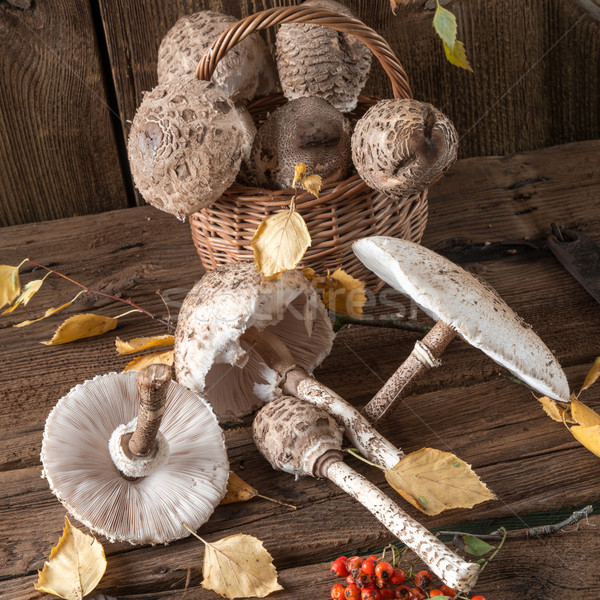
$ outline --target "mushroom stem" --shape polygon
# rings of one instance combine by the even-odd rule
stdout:
[[[440,319],[422,340],[417,341],[411,353],[379,391],[364,408],[362,412],[371,423],[375,423],[381,418],[412,380],[428,369],[440,366],[441,362],[439,358],[450,342],[456,335],[456,331]]]
[[[140,403],[136,428],[129,441],[129,449],[136,456],[145,456],[153,448],[155,441],[165,409],[167,392],[171,378],[171,367],[164,364],[155,364],[142,369],[137,375],[137,383]]]
[[[342,461],[322,462],[328,467],[325,474],[314,474],[326,477],[368,509],[382,524],[420,557],[447,586],[468,592],[475,583],[480,569],[479,565],[465,561],[454,553],[429,531],[406,513],[371,482],[356,472]]]

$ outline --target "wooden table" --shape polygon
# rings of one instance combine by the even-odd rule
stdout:
[[[531,324],[560,360],[574,389],[578,389],[595,356],[600,355],[600,306],[558,265],[543,243],[551,222],[577,227],[600,239],[600,141],[589,141],[506,157],[464,159],[431,191],[431,213],[424,243],[487,279],[516,311]],[[430,519],[406,507],[428,527],[486,532],[500,525],[517,528],[559,521],[576,509],[600,500],[600,460],[578,444],[563,426],[548,419],[527,389],[510,381],[499,367],[480,352],[457,339],[444,354],[444,365],[418,382],[410,394],[380,426],[382,433],[409,452],[427,445],[451,451],[470,463],[499,498],[469,510],[455,510]],[[122,369],[127,361],[115,353],[114,339],[164,333],[161,325],[142,315],[128,315],[114,333],[58,347],[42,346],[65,315],[87,311],[116,316],[124,311],[123,305],[98,296],[85,296],[61,315],[19,330],[10,326],[71,298],[77,288],[58,277],[50,277],[28,307],[1,318],[0,455],[0,597],[6,600],[43,597],[32,588],[37,574],[61,534],[65,512],[40,476],[40,446],[45,419],[56,401],[75,385],[98,374]],[[295,482],[291,476],[273,471],[253,447],[248,423],[229,429],[226,435],[233,469],[263,494],[298,506],[295,511],[261,499],[219,507],[200,533],[211,541],[240,531],[260,538],[273,556],[284,589],[273,598],[328,598],[333,579],[327,565],[333,555],[376,551],[390,541],[390,535],[365,510],[327,481],[308,479]],[[0,231],[0,263],[17,265],[25,256],[50,265],[93,288],[131,298],[160,316],[166,312],[156,290],[162,290],[173,310],[202,272],[186,226],[149,206],[57,221],[8,228]],[[482,575],[476,590],[490,599],[597,599],[600,580],[597,544],[600,515],[569,530],[546,537],[509,541]],[[216,599],[215,593],[201,589],[203,547],[190,537],[162,548],[103,542],[108,559],[107,571],[96,592],[122,598]],[[354,326],[341,329],[331,355],[319,370],[318,377],[357,406],[364,405],[409,352],[417,336],[411,332]],[[349,458],[355,468],[389,491],[382,474]],[[599,410],[599,386],[582,397]],[[22,281],[32,278],[28,264],[23,269]]]

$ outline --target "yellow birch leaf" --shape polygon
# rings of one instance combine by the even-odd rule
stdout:
[[[552,420],[562,423],[575,423],[569,412],[564,406],[560,405],[555,401],[546,396],[537,399],[542,405],[544,411]]]
[[[580,426],[593,426],[600,425],[600,415],[577,399],[573,394],[571,397],[571,416]]]
[[[147,366],[154,364],[165,364],[169,366],[173,366],[174,354],[174,350],[167,350],[148,354],[138,357],[126,365],[124,371],[134,370],[135,371],[139,371]]]
[[[221,505],[247,501],[257,496],[258,491],[253,487],[240,478],[237,474],[230,470],[230,472],[227,491],[225,496],[220,503]]]
[[[308,192],[312,194],[318,199],[322,184],[322,179],[320,175],[313,174],[302,179],[301,182],[302,187]]]
[[[3,311],[2,315],[9,313],[13,311],[20,305],[26,306],[29,302],[34,294],[39,290],[45,279],[48,275],[46,275],[43,279],[35,280],[27,283],[22,289],[21,293],[13,304],[7,309]]]
[[[283,589],[277,581],[277,572],[272,562],[272,558],[259,539],[245,534],[235,534],[212,543],[205,542],[205,553],[203,565],[203,577],[202,586],[230,599],[256,597],[262,598],[275,591]]]
[[[35,319],[31,320],[27,320],[13,325],[13,327],[23,327],[40,321],[47,318],[69,306],[82,294],[85,293],[85,290],[81,290],[73,299],[66,303],[56,308],[49,308],[42,317]]]
[[[586,377],[580,392],[585,390],[595,383],[600,376],[600,357],[597,357],[595,360],[593,365]]]
[[[259,226],[251,241],[254,254],[254,258],[260,272],[267,278],[274,276],[286,270],[293,270],[304,255],[311,242],[310,236],[304,219],[293,210],[275,214],[264,219]]]
[[[36,590],[52,594],[68,600],[80,600],[97,586],[104,574],[107,563],[102,545],[94,538],[80,531],[71,524],[66,516],[63,533],[58,543],[51,551],[50,557],[39,574],[38,581],[34,584]]]
[[[470,65],[468,61],[463,43],[457,40],[453,47],[449,47],[445,42],[443,43],[446,57],[449,62],[454,65],[464,69],[468,71],[473,72],[473,70]]]
[[[337,269],[330,277],[336,282],[333,288],[325,288],[323,292],[323,301],[328,308],[337,312],[354,318],[362,316],[364,304],[366,303],[365,287],[363,282],[354,278],[341,269]]]
[[[18,272],[20,268],[6,265],[0,265],[0,308],[12,303],[19,295],[21,288]]]
[[[66,343],[85,338],[97,336],[117,328],[118,321],[116,318],[88,313],[81,313],[70,317],[63,322],[55,332],[51,340],[41,342],[46,345],[56,345]]]
[[[468,464],[451,453],[429,448],[424,448],[406,456],[394,467],[385,471],[385,477],[389,484],[409,502],[427,515],[436,515],[445,510],[456,508],[469,508],[487,500],[495,499],[495,496],[479,478]]]
[[[118,354],[123,355],[132,354],[152,347],[172,345],[174,344],[174,335],[161,335],[158,336],[134,338],[127,342],[117,337],[115,343]]]
[[[295,165],[295,170],[293,182],[292,187],[295,187],[297,182],[303,178],[306,173],[306,164],[304,163],[299,163]]]
[[[438,4],[433,19],[433,27],[438,35],[449,48],[453,48],[456,42],[457,28],[456,18],[452,12],[444,8]]]
[[[590,451],[600,458],[600,425],[586,426],[581,426],[577,425],[570,428],[570,430],[574,437],[585,447]]]

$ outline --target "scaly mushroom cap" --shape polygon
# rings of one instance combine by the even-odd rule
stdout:
[[[159,84],[173,83],[183,76],[193,77],[199,61],[207,48],[220,34],[238,20],[234,17],[213,11],[201,11],[179,19],[163,39],[159,47],[157,71]],[[253,33],[228,52],[219,62],[212,79],[224,93],[235,101],[248,101],[257,96],[263,96],[274,92],[277,79],[275,66],[264,42],[258,33]]]
[[[267,329],[286,343],[298,365],[311,373],[331,351],[334,334],[325,307],[313,287],[299,271],[284,271],[280,280],[264,280],[253,262],[223,265],[207,273],[193,288],[184,301],[179,314],[175,338],[174,363],[177,381],[209,400],[220,420],[234,420],[249,414],[264,403],[282,395],[275,372],[266,365],[256,351],[240,339],[246,328],[253,327],[260,331]]]
[[[363,239],[354,243],[353,250],[362,263],[393,288],[410,297],[435,321],[441,320],[456,330],[460,336],[475,347],[480,349],[535,390],[556,400],[569,402],[569,389],[566,377],[557,360],[538,336],[502,300],[495,292],[470,273],[438,254],[415,243],[389,237],[378,236]]]
[[[277,66],[284,94],[290,100],[307,96],[315,96],[323,98],[336,108],[343,112],[349,112],[357,106],[358,96],[366,84],[370,69],[372,55],[369,49],[361,42],[353,36],[333,30],[323,26],[307,24],[284,24],[280,28],[276,38],[277,56]],[[322,8],[354,17],[353,13],[344,5],[332,0],[309,0],[301,5]]]
[[[457,158],[458,136],[453,124],[443,113],[431,105],[411,99],[390,99],[381,101],[369,109],[357,123],[352,138],[352,156],[355,167],[362,179],[372,188],[392,196],[400,196],[421,191],[441,177]]]
[[[206,522],[226,492],[229,473],[227,454],[223,434],[209,405],[191,391],[174,382],[169,383],[164,414],[159,433],[157,454],[149,459],[145,477],[134,481],[127,480],[118,472],[108,444],[115,432],[134,430],[139,406],[138,389],[136,383],[137,372],[129,371],[120,374],[112,373],[95,378],[75,387],[57,403],[46,421],[41,454],[43,472],[52,490],[71,515],[94,531],[112,541],[121,540],[137,543],[164,543],[190,535],[181,522],[195,530]]]
[[[275,110],[259,129],[256,135],[249,159],[244,164],[243,174],[250,179],[248,183],[274,189],[292,188],[295,164],[306,163],[308,174],[319,174],[324,180],[336,181],[345,178],[351,166],[350,134],[351,128],[349,121],[338,111],[321,98],[309,97],[291,101]]]
[[[255,132],[251,119],[247,117],[245,109],[235,107],[231,99],[224,95],[214,83],[186,78],[174,83],[159,85],[146,95],[134,118],[128,141],[128,152],[132,175],[135,183],[145,200],[157,208],[182,218],[212,204],[234,181],[243,158],[248,157]]]
[[[329,414],[320,408],[291,396],[284,396],[269,403],[258,412],[253,421],[252,428],[253,438],[258,449],[274,468],[298,476],[302,475],[313,476],[316,461],[330,450],[340,450],[344,431]]]

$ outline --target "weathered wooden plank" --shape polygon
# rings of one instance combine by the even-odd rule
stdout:
[[[124,207],[128,205],[106,93],[104,87],[100,56],[89,3],[74,4],[70,1],[61,0],[52,3],[28,2],[21,10],[16,3],[0,3],[0,36],[3,42],[0,57],[0,184],[0,226],[80,215]]]

